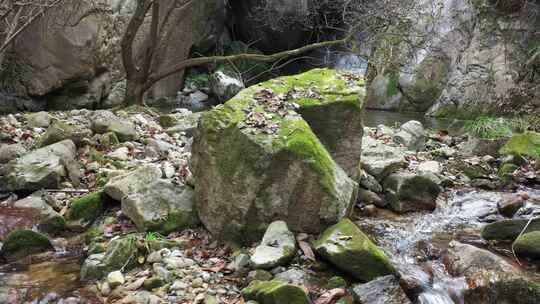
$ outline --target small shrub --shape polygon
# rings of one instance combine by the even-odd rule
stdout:
[[[509,137],[515,132],[523,132],[528,129],[529,125],[528,119],[521,117],[508,118],[488,116],[483,116],[477,117],[477,119],[467,122],[465,126],[466,131],[471,135],[478,138],[487,139],[497,139]]]

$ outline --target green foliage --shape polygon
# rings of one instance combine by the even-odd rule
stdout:
[[[498,139],[512,136],[513,132],[522,132],[528,129],[529,124],[527,119],[522,117],[506,118],[489,116],[483,115],[474,120],[467,122],[465,128],[472,136],[484,139]]]
[[[157,232],[148,232],[145,237],[145,240],[148,241],[154,241],[167,239],[163,235]]]
[[[199,73],[194,70],[195,69],[190,69],[187,74],[185,78],[185,80],[184,87],[190,89],[196,89],[198,88],[209,87],[210,79],[209,75],[206,73]]]

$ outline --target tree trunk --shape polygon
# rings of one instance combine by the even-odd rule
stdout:
[[[137,78],[133,78],[131,79],[127,79],[125,98],[125,101],[126,105],[144,105],[144,99],[143,99],[145,91],[144,82]]]

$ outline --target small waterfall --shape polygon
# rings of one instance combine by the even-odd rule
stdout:
[[[365,75],[367,71],[367,67],[368,65],[367,60],[357,55],[353,54],[346,54],[346,55],[339,56],[334,65],[334,68],[337,70],[345,71],[360,75]]]

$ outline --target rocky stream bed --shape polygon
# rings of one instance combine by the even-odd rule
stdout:
[[[417,117],[361,110],[364,93],[362,78],[329,70],[316,70],[302,75],[280,78],[244,90],[225,105],[198,114],[182,108],[164,113],[156,109],[135,107],[111,110],[23,113],[0,116],[0,303],[258,303],[262,304],[397,303],[445,304],[460,303],[540,303],[540,279],[536,262],[540,255],[540,220],[535,219],[540,212],[540,143],[538,133],[528,132],[497,142],[473,138],[464,132],[460,121],[426,121]]]

